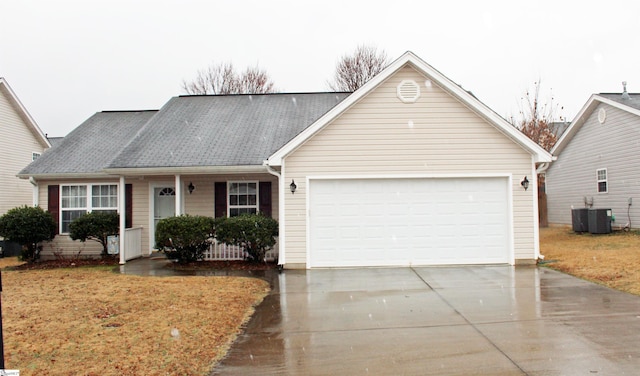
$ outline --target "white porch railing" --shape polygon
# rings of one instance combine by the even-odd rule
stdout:
[[[135,258],[141,257],[142,255],[141,239],[142,235],[142,227],[138,227],[136,228],[130,228],[125,230],[125,243],[124,248],[125,262]]]
[[[238,246],[231,246],[224,243],[220,243],[214,240],[207,251],[205,251],[205,255],[204,260],[214,261],[221,260],[244,260],[246,257],[245,252]],[[277,242],[273,249],[266,253],[266,258],[269,262],[275,260],[278,254],[278,246]]]

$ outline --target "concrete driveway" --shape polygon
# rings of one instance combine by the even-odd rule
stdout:
[[[260,305],[245,331],[233,345],[228,355],[212,373],[223,375],[470,375],[474,374],[491,375],[637,375],[640,369],[640,297],[616,291],[544,268],[499,266],[466,266],[461,267],[389,268],[374,269],[286,271],[273,279],[273,291]]]

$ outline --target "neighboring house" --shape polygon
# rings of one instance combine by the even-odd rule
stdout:
[[[47,138],[50,143],[52,147],[57,145],[58,144],[62,141],[64,137],[49,137],[47,134]]]
[[[355,93],[318,93],[174,97],[156,113],[129,113],[130,136],[101,123],[124,113],[98,113],[66,137],[60,144],[21,172],[21,178],[34,178],[40,187],[39,203],[57,215],[61,234],[46,248],[51,252],[74,246],[65,234],[69,221],[89,210],[118,210],[121,214],[121,262],[125,262],[131,249],[140,248],[145,256],[152,250],[155,224],[158,219],[178,213],[224,216],[259,211],[280,220],[278,262],[288,268],[341,267],[451,264],[534,263],[539,255],[535,163],[550,162],[552,156],[455,83],[408,51]],[[520,184],[527,176],[531,185],[528,191]],[[95,138],[77,136],[86,128]],[[140,242],[138,246],[127,245],[131,238]]]
[[[51,145],[34,120],[25,108],[4,78],[0,77],[0,215],[5,214],[10,208],[26,205],[30,206],[34,205],[34,186],[28,180],[20,179],[15,175],[35,159],[39,157]]]
[[[550,152],[558,158],[546,171],[546,189],[549,222],[553,224],[572,224],[571,209],[589,207],[607,209],[612,209],[615,219],[614,226],[623,227],[629,225],[634,228],[640,228],[640,210],[635,210],[640,201],[640,187],[640,94],[628,94],[625,87],[624,93],[608,93],[592,95],[576,116],[574,120]]]

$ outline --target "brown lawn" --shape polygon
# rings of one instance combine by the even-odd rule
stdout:
[[[634,231],[630,232],[618,232],[611,234],[594,235],[590,234],[576,234],[568,227],[552,227],[540,229],[540,240],[541,254],[545,256],[544,265],[557,270],[620,290],[640,295],[640,234]]]
[[[5,360],[6,369],[19,369],[23,375],[204,375],[209,373],[216,361],[223,356],[245,322],[253,311],[253,307],[262,300],[268,291],[268,283],[259,279],[229,277],[143,277],[115,274],[107,267],[17,271],[2,270],[2,302]],[[11,262],[3,259],[0,265]]]

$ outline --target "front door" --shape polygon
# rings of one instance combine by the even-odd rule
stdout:
[[[175,216],[175,189],[172,187],[155,187],[154,190],[154,235],[153,237],[154,241],[152,246],[155,246],[155,229],[159,221],[164,218]]]

